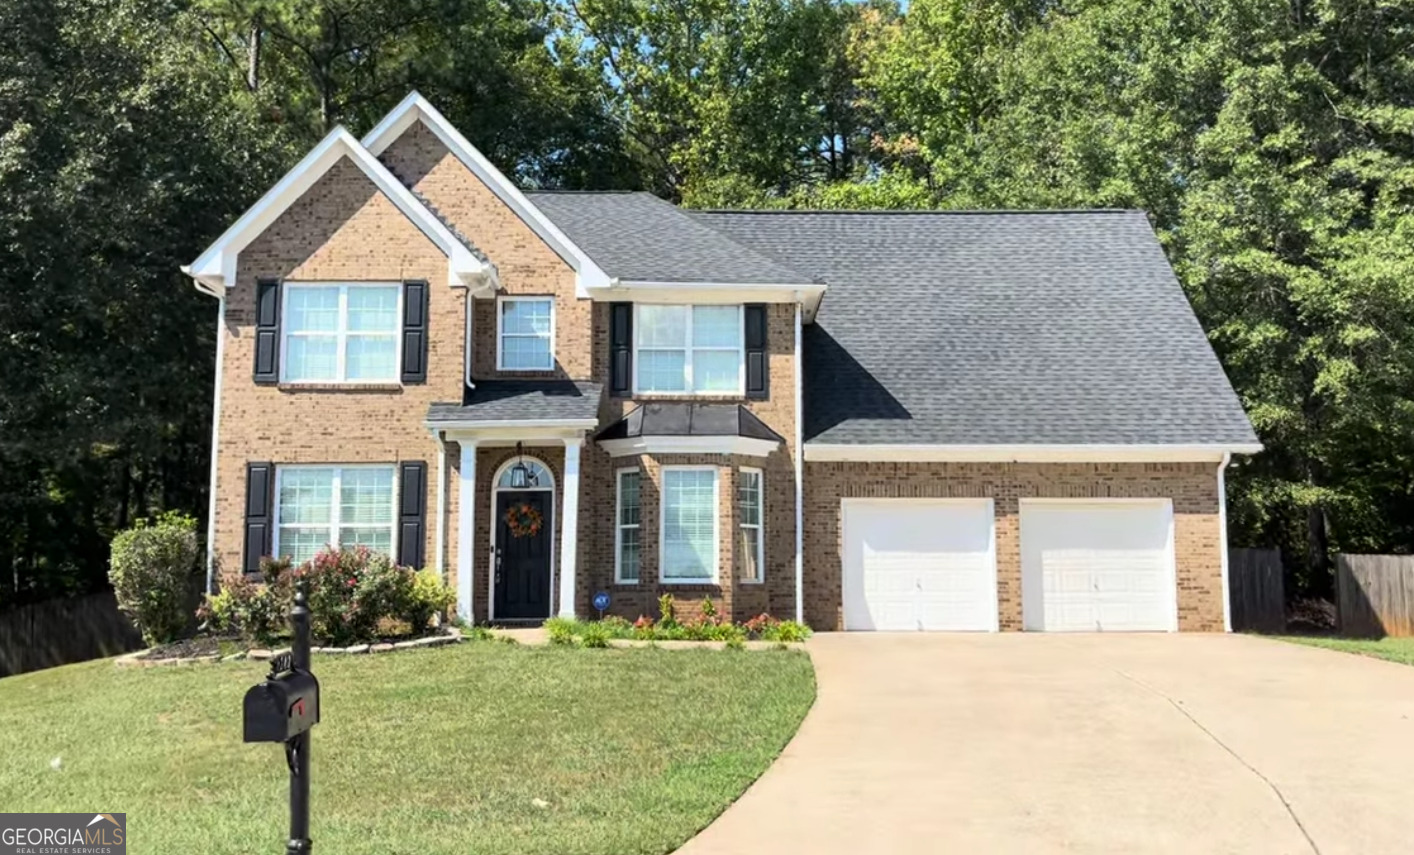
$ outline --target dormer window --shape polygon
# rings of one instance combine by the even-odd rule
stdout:
[[[743,394],[745,377],[743,308],[739,305],[669,305],[637,304],[634,331],[635,392],[646,394],[693,394],[739,396]]]
[[[503,371],[550,371],[554,369],[553,341],[554,331],[554,299],[549,297],[504,296],[498,301],[498,330],[497,369]]]

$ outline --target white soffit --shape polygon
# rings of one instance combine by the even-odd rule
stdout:
[[[735,436],[702,436],[658,435],[602,440],[597,443],[613,458],[648,454],[714,454],[765,457],[778,448],[780,443],[774,440]]]
[[[1262,450],[1261,444],[1243,445],[928,445],[881,445],[805,443],[804,460],[819,462],[1026,462],[1042,463],[1089,462],[1219,462],[1227,454],[1255,454]]]
[[[591,293],[591,298],[597,301],[616,301],[649,303],[738,304],[750,302],[800,304],[804,311],[804,321],[812,322],[828,286],[822,283],[803,283],[799,284],[676,282],[621,280],[611,279],[608,289]]]
[[[449,258],[448,283],[456,286],[479,285],[493,275],[491,268],[483,262],[365,148],[341,126],[334,129],[191,264],[182,270],[196,281],[198,289],[220,297],[222,288],[234,286],[238,255],[341,159],[347,157]]]
[[[509,207],[549,246],[577,272],[577,296],[586,298],[593,289],[608,287],[610,280],[606,273],[581,250],[538,208],[531,202],[509,178],[492,164],[425,98],[415,91],[407,96],[363,138],[362,143],[376,158],[416,121],[421,120],[436,137],[503,202]]]

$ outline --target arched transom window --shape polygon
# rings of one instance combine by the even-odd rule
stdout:
[[[553,478],[543,464],[531,458],[525,458],[520,460],[514,460],[502,470],[497,482],[497,488],[513,489],[517,488],[513,481],[514,468],[517,463],[522,463],[527,471],[526,484],[522,489],[550,489],[553,485]]]

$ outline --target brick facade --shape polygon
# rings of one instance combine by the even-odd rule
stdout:
[[[237,572],[242,564],[245,465],[253,460],[289,464],[425,461],[429,469],[426,561],[437,555],[435,508],[440,485],[447,509],[443,530],[444,568],[454,584],[458,577],[459,447],[448,442],[446,482],[436,480],[438,444],[423,424],[429,404],[462,399],[467,291],[446,285],[446,256],[347,159],[336,165],[239,255],[236,281],[227,298],[216,490],[215,551],[224,572]],[[581,449],[577,611],[586,616],[594,592],[609,591],[614,613],[630,618],[657,614],[657,596],[671,591],[689,615],[709,596],[720,612],[739,620],[764,612],[793,617],[795,598],[795,306],[776,304],[767,313],[769,393],[767,400],[717,399],[744,405],[786,440],[766,458],[719,455],[671,455],[613,458],[590,440]],[[1121,465],[887,464],[808,463],[805,470],[805,620],[820,629],[840,623],[840,498],[851,496],[976,496],[996,500],[1001,627],[1021,628],[1018,499],[1025,497],[1171,496],[1174,504],[1181,629],[1221,630],[1222,614],[1215,466],[1208,464]],[[431,283],[429,371],[426,384],[341,387],[259,386],[252,381],[255,281],[270,275],[290,281],[398,281],[423,278]],[[546,295],[555,298],[555,368],[550,372],[506,374],[495,371],[496,299],[474,300],[473,377],[482,381],[506,376],[607,381],[609,307],[576,297],[574,270],[418,121],[384,152],[381,159],[489,257],[498,268],[503,294]],[[713,585],[662,585],[658,571],[659,490],[663,465],[714,465],[719,477],[719,581]],[[642,470],[642,574],[638,584],[614,584],[616,470],[634,465]],[[480,447],[477,454],[473,609],[484,621],[490,604],[493,477],[515,448]],[[736,482],[743,465],[764,471],[764,583],[739,581]],[[554,475],[554,561],[559,574],[564,445],[527,443],[523,453],[543,461]],[[607,396],[599,404],[600,424],[609,424],[643,401]],[[550,611],[557,611],[558,583],[551,590]]]
[[[944,497],[992,498],[994,503],[1000,624],[1003,630],[1021,630],[1022,618],[1019,500],[1025,498],[1170,498],[1173,504],[1179,628],[1186,631],[1223,631],[1223,614],[1216,464],[1196,463],[1147,464],[839,463],[807,462],[804,501],[804,591],[806,622],[819,629],[842,627],[841,498]]]

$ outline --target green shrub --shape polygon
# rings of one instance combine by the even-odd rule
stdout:
[[[414,570],[396,565],[387,555],[359,546],[349,549],[326,549],[295,570],[293,576],[308,580],[312,635],[317,639],[332,646],[345,646],[376,639],[379,622],[385,618],[404,618],[404,611],[411,598]]]
[[[445,614],[455,601],[455,591],[445,583],[435,570],[425,569],[414,574],[407,592],[406,601],[402,605],[397,616],[409,623],[413,634],[419,634],[426,629],[433,616]]]
[[[610,630],[600,622],[591,622],[585,625],[579,640],[585,648],[608,648],[611,635]]]
[[[597,623],[609,633],[610,638],[631,638],[634,634],[634,625],[625,618],[609,614]]]
[[[460,627],[462,636],[467,639],[477,641],[490,641],[498,638],[488,627],[477,625]]]
[[[571,618],[554,617],[545,621],[544,626],[548,633],[549,643],[560,645],[575,645],[576,637],[581,628],[579,622]]]
[[[188,595],[201,551],[196,533],[196,520],[191,516],[168,512],[155,520],[140,520],[134,527],[120,533],[112,540],[109,575],[120,609],[127,614],[150,646],[176,640],[187,627],[190,617]]]
[[[672,593],[664,593],[658,599],[660,617],[658,622],[660,626],[676,626],[677,624],[674,599]]]
[[[762,639],[767,641],[788,642],[803,642],[812,634],[808,626],[792,620],[778,622],[767,627],[761,634]]]
[[[290,587],[287,581],[260,584],[244,576],[237,576],[224,583],[217,594],[207,596],[198,613],[198,619],[205,621],[210,629],[220,633],[234,633],[250,644],[271,645],[289,628]]]
[[[725,639],[727,649],[732,650],[745,650],[745,633]]]

